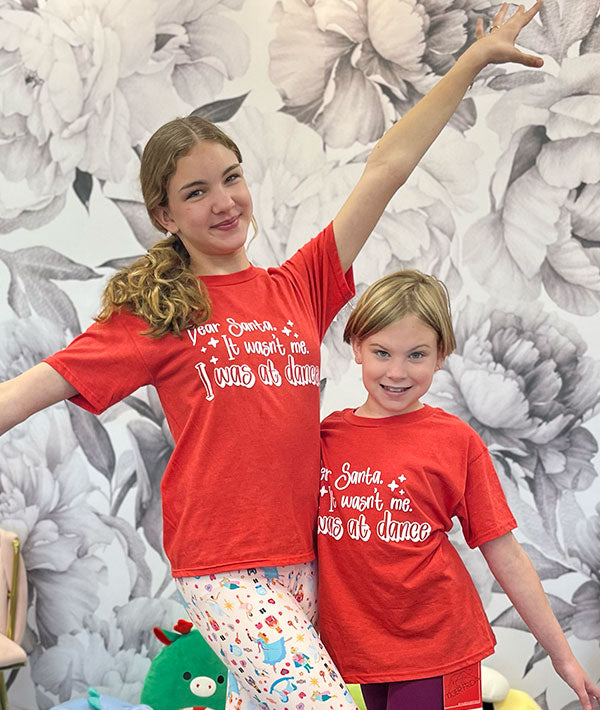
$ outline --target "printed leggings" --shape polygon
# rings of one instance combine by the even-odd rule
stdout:
[[[175,580],[191,620],[215,652],[222,657],[229,671],[229,688],[227,708],[247,710],[258,707],[262,710],[281,708],[288,710],[356,710],[356,706],[313,626],[316,615],[316,562],[309,562],[298,565],[231,571],[198,577],[179,578]]]

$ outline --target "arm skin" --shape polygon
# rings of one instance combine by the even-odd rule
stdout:
[[[496,539],[480,545],[480,549],[491,571],[536,639],[547,652],[557,673],[576,693],[584,710],[593,710],[595,698],[600,708],[600,690],[591,682],[582,668],[573,655],[566,638],[549,604],[536,571],[527,555],[511,532]]]
[[[18,376],[8,381],[0,383],[0,435],[17,424],[23,421],[32,414],[61,400],[69,398],[77,394],[77,390],[55,370],[46,363],[40,363]]]
[[[526,12],[522,5],[509,20],[503,23],[508,8],[505,2],[494,19],[494,26],[500,27],[489,34],[484,36],[482,19],[478,21],[476,32],[478,40],[464,52],[447,74],[400,120],[390,128],[376,144],[369,156],[362,176],[335,218],[333,224],[337,247],[344,272],[349,268],[379,219],[391,197],[406,181],[422,157],[454,113],[468,88],[480,71],[490,63],[514,62],[532,67],[540,67],[543,63],[541,58],[525,54],[515,48],[514,43],[520,31],[538,12],[542,4],[539,0]]]

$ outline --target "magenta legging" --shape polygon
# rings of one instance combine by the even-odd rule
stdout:
[[[364,700],[368,710],[443,710],[443,693],[442,676],[417,680],[386,683],[363,684],[361,687]]]

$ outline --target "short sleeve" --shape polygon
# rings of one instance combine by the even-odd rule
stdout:
[[[333,230],[333,223],[330,223],[322,232],[308,242],[279,268],[286,273],[303,298],[308,300],[316,320],[321,340],[338,311],[355,293],[352,267],[344,274],[339,258]]]
[[[473,432],[475,440],[469,451],[474,453],[474,458],[468,462],[468,466],[464,494],[457,508],[456,513],[460,521],[465,539],[470,548],[474,548],[484,543],[501,536],[518,526],[511,512],[501,485],[487,449],[477,435]]]
[[[70,343],[67,347],[44,360],[48,364],[67,380],[80,393],[69,399],[75,404],[97,415],[144,385],[153,383],[151,374],[142,357],[139,348],[135,342],[135,337],[145,337],[136,332],[143,330],[143,323],[137,318],[123,314],[116,314],[106,322],[94,324]],[[137,331],[129,331],[132,324],[137,325]]]

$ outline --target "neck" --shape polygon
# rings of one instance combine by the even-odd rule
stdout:
[[[244,249],[240,253],[231,255],[204,257],[200,259],[196,258],[192,258],[190,262],[190,268],[192,272],[196,276],[221,275],[235,273],[243,270],[251,266]]]

